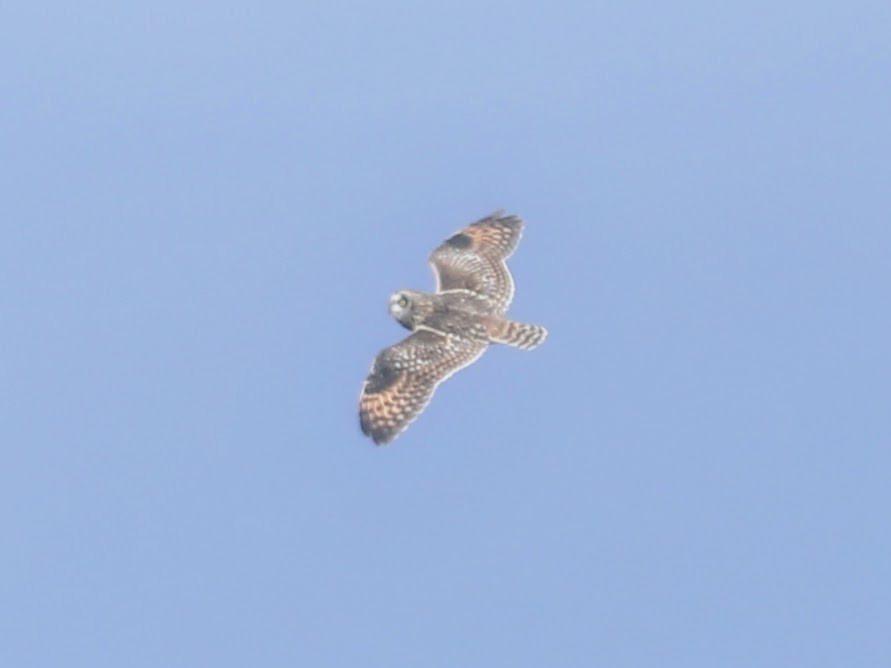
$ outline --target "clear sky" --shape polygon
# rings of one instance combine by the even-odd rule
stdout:
[[[0,638],[0,666],[136,667],[690,667],[891,666],[891,2],[723,2],[159,2],[7,2],[0,11]],[[526,219],[526,235],[511,263],[518,287],[511,315],[547,326],[551,337],[533,353],[498,347],[442,386],[427,412],[389,448],[376,448],[358,432],[356,397],[375,353],[405,334],[386,312],[388,296],[398,288],[432,289],[427,254],[459,227],[501,207]]]

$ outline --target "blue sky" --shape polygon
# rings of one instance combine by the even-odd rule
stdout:
[[[891,158],[891,5],[885,2],[374,3],[15,3],[0,10],[1,277],[0,494],[0,664],[12,666],[596,666],[625,667],[878,666],[890,663],[891,354]],[[389,448],[375,448],[357,430],[356,397],[375,353],[404,335],[385,310],[389,294],[400,287],[432,288],[427,253],[457,228],[500,207],[524,217],[527,231],[512,264],[518,287],[512,315],[548,326],[549,341],[531,353],[498,347],[441,387],[429,410]]]

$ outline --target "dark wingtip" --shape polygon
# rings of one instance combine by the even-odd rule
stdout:
[[[365,417],[361,412],[359,415],[359,423],[360,429],[363,435],[368,437],[372,437],[372,433],[370,428],[365,419]]]
[[[382,446],[386,445],[392,440],[395,435],[383,429],[374,429],[366,418],[365,414],[361,412],[359,414],[359,423],[361,431],[365,436],[370,437],[376,446]]]
[[[390,432],[382,430],[371,430],[366,433],[372,440],[376,446],[385,446],[390,443],[395,435]]]

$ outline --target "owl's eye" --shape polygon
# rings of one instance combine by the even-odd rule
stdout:
[[[406,296],[402,295],[397,301],[398,306],[405,308],[408,304],[408,300]]]

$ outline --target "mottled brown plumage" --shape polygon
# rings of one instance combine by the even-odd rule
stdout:
[[[436,294],[402,290],[390,298],[390,312],[398,322],[413,332],[408,338],[379,353],[361,392],[359,412],[361,430],[378,444],[388,443],[409,425],[428,404],[437,386],[451,375],[475,361],[493,341],[530,350],[540,344],[548,334],[543,327],[508,320],[503,314],[513,298],[514,284],[505,262],[515,249],[522,234],[523,224],[519,218],[496,213],[467,226],[449,238],[433,251],[429,259],[436,278]]]

